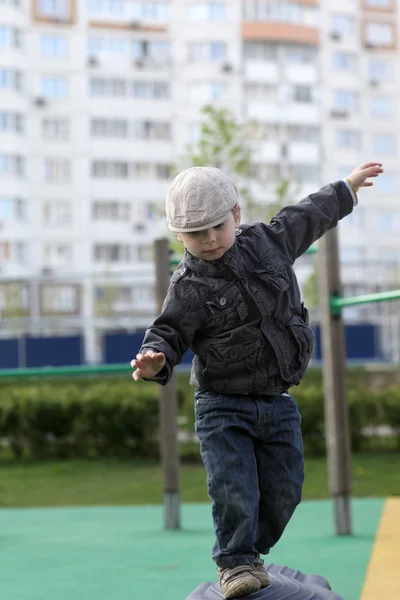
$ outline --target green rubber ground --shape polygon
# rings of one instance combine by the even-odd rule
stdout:
[[[8,600],[184,600],[199,583],[215,579],[215,570],[210,555],[213,539],[210,505],[186,505],[182,511],[183,530],[179,532],[164,532],[162,526],[162,509],[158,507],[143,507],[40,509],[0,509],[0,599]],[[347,600],[359,600],[373,542],[384,500],[357,500],[353,501],[354,536],[350,538],[335,538],[332,533],[332,507],[329,501],[304,502],[298,509],[282,539],[269,558],[270,562],[325,576],[331,583],[333,589]]]

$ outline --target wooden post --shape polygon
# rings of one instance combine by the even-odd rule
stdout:
[[[326,432],[330,491],[333,497],[335,528],[336,535],[348,535],[352,533],[350,500],[351,496],[351,457],[349,419],[349,412],[346,391],[346,362],[343,320],[340,311],[332,315],[330,302],[331,296],[341,296],[341,287],[337,228],[329,231],[320,241],[318,250],[319,262],[321,325],[323,356],[323,362]]]
[[[160,424],[161,454],[163,470],[164,498],[164,523],[166,529],[180,529],[180,503],[179,480],[179,452],[177,423],[178,419],[178,409],[176,379],[175,372],[166,386],[160,386]],[[169,244],[167,239],[157,239],[155,243],[156,285],[157,309],[160,313],[170,281],[169,268]]]

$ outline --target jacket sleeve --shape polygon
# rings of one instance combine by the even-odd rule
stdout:
[[[166,363],[161,372],[151,380],[163,385],[167,384],[171,377],[174,367],[181,362],[183,355],[190,346],[195,333],[201,326],[200,319],[200,310],[196,310],[196,304],[189,286],[179,283],[171,283],[160,314],[146,330],[140,353],[144,354],[149,350],[165,353]]]
[[[297,204],[287,206],[279,211],[267,227],[270,236],[288,260],[293,264],[297,258],[303,254],[310,246],[330,229],[335,227],[339,220],[351,213],[354,205],[353,198],[346,184],[342,180],[324,187],[319,191],[305,198]]]

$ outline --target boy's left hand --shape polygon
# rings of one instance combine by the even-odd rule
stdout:
[[[361,187],[368,187],[373,186],[373,182],[367,181],[368,178],[379,176],[383,171],[382,164],[377,162],[369,162],[353,170],[353,172],[346,178],[352,186],[356,194]]]

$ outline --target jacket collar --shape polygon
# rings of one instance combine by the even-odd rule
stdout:
[[[189,251],[185,249],[184,262],[187,267],[194,271],[203,273],[203,274],[211,276],[222,276],[227,273],[231,273],[234,263],[238,260],[239,246],[236,238],[236,240],[232,247],[220,258],[214,261],[208,261],[192,256]]]

